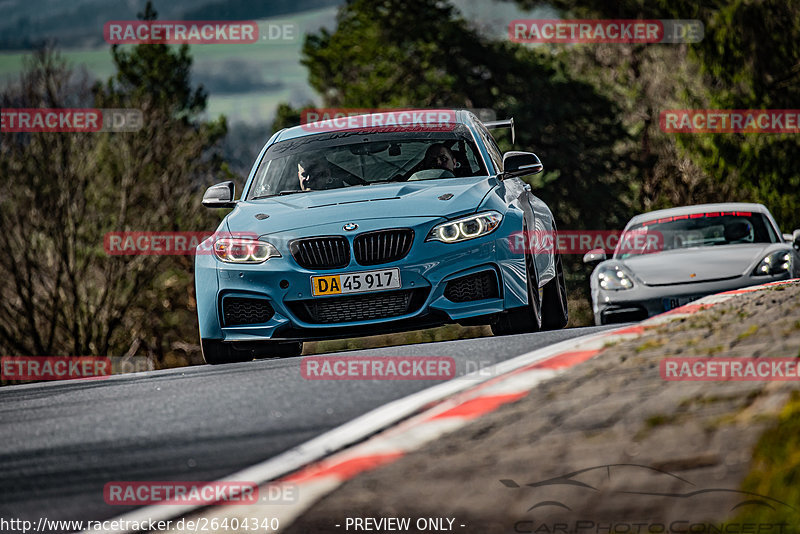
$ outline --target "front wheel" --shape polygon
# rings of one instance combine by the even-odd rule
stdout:
[[[538,280],[532,254],[526,252],[525,257],[526,276],[525,276],[528,298],[528,305],[507,311],[499,316],[491,326],[493,334],[499,336],[535,332],[540,330],[542,326],[542,312],[538,287]]]
[[[567,297],[562,263],[560,253],[555,255],[556,276],[543,287],[543,329],[551,330],[564,328],[567,324],[569,319]]]
[[[276,357],[288,357],[299,356],[302,352],[302,342],[295,342],[279,343],[275,342],[239,343],[234,343],[203,339],[201,342],[202,352],[205,362],[212,365],[250,361],[257,358]]]

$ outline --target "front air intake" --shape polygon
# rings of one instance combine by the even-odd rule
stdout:
[[[478,273],[457,278],[448,282],[445,288],[444,295],[448,300],[456,303],[495,298],[499,297],[497,278],[494,271],[483,271]]]
[[[222,304],[223,318],[224,326],[231,326],[266,323],[274,314],[274,310],[267,300],[263,299],[232,297],[223,298]]]
[[[346,267],[350,261],[350,251],[347,239],[341,236],[324,236],[294,240],[289,245],[292,256],[299,265],[307,269],[336,269]]]
[[[414,231],[410,229],[389,229],[363,233],[357,236],[354,241],[354,253],[357,264],[368,266],[382,264],[397,261],[405,257],[410,251],[414,236]]]

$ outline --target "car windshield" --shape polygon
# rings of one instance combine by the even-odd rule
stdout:
[[[311,135],[280,142],[271,146],[260,163],[248,195],[248,200],[298,192],[369,185],[377,183],[415,181],[488,175],[469,130],[463,124],[448,131],[419,131],[383,132],[345,131]]]
[[[624,232],[616,248],[614,257],[623,259],[631,256],[678,249],[750,243],[773,243],[779,240],[766,216],[760,213],[740,211],[726,211],[689,214],[660,218],[633,225]]]

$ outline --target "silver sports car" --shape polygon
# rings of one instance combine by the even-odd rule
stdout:
[[[667,311],[707,295],[743,287],[800,276],[800,230],[795,230],[793,235],[782,235],[770,211],[761,204],[737,203],[722,203],[680,207],[650,212],[636,216],[627,224],[611,259],[607,259],[602,249],[589,251],[584,257],[584,263],[600,262],[592,272],[590,281],[593,310],[596,324],[636,321]]]

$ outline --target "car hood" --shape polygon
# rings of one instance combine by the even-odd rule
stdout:
[[[265,199],[239,202],[227,218],[228,227],[231,232],[249,231],[264,234],[299,229],[322,224],[381,218],[418,217],[449,217],[475,212],[487,194],[497,183],[495,178],[471,177],[346,187],[340,189],[317,191],[272,197]]]
[[[713,247],[703,247],[675,250],[632,257],[617,261],[636,277],[646,285],[666,285],[710,281],[736,277],[747,273],[751,266],[761,259],[774,248],[774,244],[766,243],[725,245]]]

